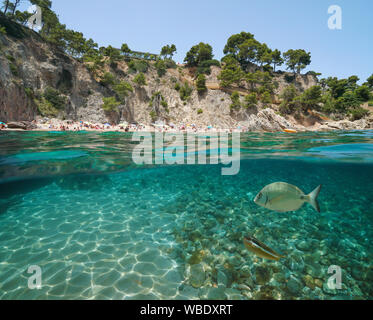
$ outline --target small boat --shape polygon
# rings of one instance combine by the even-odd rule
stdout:
[[[293,129],[284,129],[283,131],[286,133],[297,133],[297,131]]]

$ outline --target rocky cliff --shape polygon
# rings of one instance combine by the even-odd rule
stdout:
[[[145,74],[147,84],[143,86],[136,85],[133,80],[135,76],[129,72],[127,63],[123,61],[118,63],[114,67],[106,66],[107,71],[115,75],[118,80],[125,80],[132,84],[134,90],[125,100],[125,104],[118,106],[118,112],[105,113],[102,107],[104,97],[111,97],[114,93],[98,81],[87,68],[84,63],[72,58],[53,46],[43,41],[37,33],[30,30],[20,36],[8,35],[0,35],[0,121],[13,121],[32,120],[40,115],[40,108],[35,97],[49,88],[55,88],[66,97],[65,104],[58,114],[59,118],[103,123],[108,121],[115,122],[125,121],[149,124],[155,121],[151,114],[154,107],[149,104],[155,92],[160,92],[166,103],[167,107],[157,106],[158,119],[167,123],[194,123],[201,126],[211,125],[217,128],[229,128],[239,126],[245,126],[253,130],[277,131],[287,127],[301,126],[291,119],[285,119],[276,112],[276,105],[265,109],[260,102],[255,108],[232,111],[230,107],[232,102],[230,97],[231,92],[220,89],[217,77],[220,72],[220,68],[212,66],[212,72],[207,78],[208,91],[201,95],[194,89],[189,99],[185,102],[180,98],[180,94],[175,88],[175,83],[188,83],[193,86],[194,80],[188,69],[181,67],[167,70],[165,76],[159,77],[156,70],[153,66],[154,62],[149,62],[150,66]],[[311,75],[298,75],[296,84],[301,91],[306,89],[316,84],[318,79]],[[279,74],[275,76],[279,85],[276,93],[279,94],[288,83],[285,78],[287,73]],[[245,95],[245,89],[239,89],[241,94]]]

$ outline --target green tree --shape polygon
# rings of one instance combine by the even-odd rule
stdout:
[[[203,74],[199,74],[197,78],[196,83],[197,90],[199,94],[202,94],[207,91],[206,82],[206,76]]]
[[[322,100],[322,91],[321,86],[316,85],[304,91],[304,92],[301,96],[300,101],[304,110],[312,109],[316,109],[316,110],[320,109],[320,104]]]
[[[65,38],[66,44],[66,50],[72,57],[77,58],[81,57],[86,51],[88,49],[86,45],[86,40],[83,35],[82,33],[73,31],[74,30],[66,30],[64,38]]]
[[[66,99],[65,97],[61,95],[59,91],[50,87],[49,87],[47,88],[46,88],[43,94],[43,96],[45,99],[47,101],[54,107],[58,109],[61,109],[66,103]]]
[[[349,112],[350,116],[351,116],[351,120],[354,121],[359,120],[370,114],[371,113],[367,110],[361,107],[354,107],[356,108],[352,108]]]
[[[288,69],[292,70],[295,73],[293,74],[297,73],[299,74],[301,70],[307,67],[311,62],[311,56],[310,52],[307,53],[306,51],[302,49],[294,50],[291,49],[286,52],[283,55]]]
[[[158,59],[155,63],[155,65],[154,65],[157,71],[158,76],[161,77],[165,75],[167,71],[165,61],[160,59]]]
[[[269,91],[265,91],[261,93],[260,100],[265,104],[271,104],[272,102],[272,97],[270,92]]]
[[[300,101],[297,90],[296,89],[294,85],[288,85],[283,91],[280,96],[282,100],[281,104],[279,109],[282,114],[290,114],[300,108]]]
[[[298,94],[296,89],[294,85],[290,85],[286,87],[281,94],[280,97],[285,102],[290,102],[294,100]]]
[[[189,86],[187,82],[186,81],[182,87],[181,85],[179,92],[181,100],[185,102],[189,100],[193,91],[193,88]]]
[[[130,56],[128,55],[132,52],[128,45],[125,43],[123,44],[122,44],[121,48],[121,52],[126,56]]]
[[[367,85],[364,85],[357,87],[355,90],[356,97],[362,102],[366,102],[370,100],[371,98],[371,94],[370,89]]]
[[[219,80],[222,87],[229,87],[233,84],[239,86],[242,80],[244,79],[245,75],[236,59],[230,56],[225,59],[224,58],[225,63],[220,74],[218,76],[218,80]]]
[[[113,88],[120,101],[120,102],[125,103],[125,98],[128,96],[129,92],[133,92],[133,88],[130,83],[129,83],[125,81],[121,81],[113,86],[115,87]]]
[[[245,96],[245,107],[248,108],[254,108],[257,104],[258,102],[256,93],[252,93],[250,94]]]
[[[231,103],[230,108],[231,110],[235,109],[239,109],[241,107],[240,96],[238,92],[236,91],[234,91],[231,96],[232,105]]]
[[[227,43],[225,46],[223,51],[225,55],[229,55],[236,59],[241,65],[245,62],[241,61],[239,57],[239,52],[241,51],[240,46],[241,45],[248,40],[250,40],[254,39],[254,35],[250,33],[246,32],[240,32],[242,33],[232,35],[227,41]]]
[[[367,80],[366,83],[363,83],[371,89],[369,90],[373,90],[373,73]]]
[[[357,78],[359,77],[355,75],[351,76],[347,79],[347,85],[348,89],[354,91],[358,86],[357,82],[361,79]]]
[[[267,65],[271,64],[272,60],[272,50],[264,43],[259,45],[257,53],[256,61],[260,66],[262,69],[263,65]]]
[[[136,75],[133,81],[138,85],[141,86],[147,85],[146,80],[144,73],[140,72],[140,73]]]
[[[26,11],[22,12],[18,10],[15,13],[15,17],[16,21],[17,21],[23,25],[26,25],[29,19],[32,15],[32,14]]]
[[[119,50],[115,48],[110,45],[106,48],[105,47],[104,54],[105,56],[109,57],[111,63],[119,61],[123,58],[121,58],[120,50]]]
[[[160,56],[163,56],[161,57],[172,59],[173,55],[175,54],[177,50],[175,45],[173,43],[170,47],[170,45],[163,46],[161,51]]]
[[[336,99],[335,106],[336,106],[336,110],[342,113],[347,113],[350,109],[360,107],[361,101],[359,101],[359,100],[354,92],[350,90],[347,90],[343,95]]]
[[[102,109],[107,112],[109,112],[118,111],[118,107],[121,103],[118,101],[117,101],[115,97],[110,97],[106,98],[103,98],[103,102]]]
[[[238,46],[239,50],[238,54],[237,55],[237,59],[239,62],[243,70],[247,70],[247,69],[251,62],[251,64],[260,63],[260,57],[262,53],[263,48],[261,44],[261,43],[254,39],[251,39],[247,40]]]
[[[4,0],[3,2],[3,6],[4,10],[3,8],[3,13],[6,15],[10,5],[11,5],[11,2],[8,0]]]
[[[329,114],[335,112],[336,110],[336,104],[335,100],[331,94],[330,92],[326,92],[322,97],[322,105],[321,110],[324,112]]]
[[[335,98],[336,99],[342,96],[348,89],[348,80],[346,79],[339,79],[335,77],[329,77],[326,79],[322,79],[321,81],[331,93],[334,99]]]
[[[284,59],[282,58],[281,51],[280,51],[277,49],[275,49],[271,54],[271,61],[273,65],[273,70],[276,71],[276,66],[280,66],[284,63]]]
[[[203,43],[202,42],[197,45],[193,46],[187,54],[184,60],[184,62],[186,62],[188,67],[196,67],[198,66],[204,61],[213,59],[212,48],[209,44]]]
[[[115,76],[109,72],[105,72],[100,82],[103,85],[107,87],[108,87],[115,84],[116,82]]]
[[[214,60],[215,59],[211,60],[207,60],[203,61],[198,65],[197,70],[197,74],[211,74],[211,66],[215,65],[216,66],[220,66],[220,64],[218,60]]]
[[[245,79],[246,81],[249,85],[251,91],[256,91],[256,85],[261,82],[257,72],[253,73],[252,72],[248,72],[245,76]]]

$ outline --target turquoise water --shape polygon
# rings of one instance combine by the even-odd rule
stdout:
[[[373,131],[290,134],[241,134],[241,165],[239,175],[221,176],[221,165],[156,165],[136,166],[130,156],[135,145],[128,133],[48,133],[32,132],[0,133],[0,299],[372,299],[373,295],[373,233]],[[283,181],[296,185],[307,194],[320,184],[324,185],[319,198],[321,214],[306,203],[298,212],[278,213],[257,206],[252,200],[265,185],[277,181]],[[243,239],[249,233],[286,257],[277,262],[260,259],[244,248]],[[342,289],[328,288],[328,269],[333,264],[342,269]],[[32,275],[27,272],[31,265],[39,266],[42,272],[41,289],[29,289],[28,280]]]

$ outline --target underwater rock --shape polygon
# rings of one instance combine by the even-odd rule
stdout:
[[[255,273],[256,281],[257,284],[263,285],[270,281],[271,277],[271,273],[270,269],[262,266],[258,266],[256,269]]]
[[[302,286],[302,284],[293,276],[291,276],[287,283],[287,288],[291,294],[296,295],[297,295],[301,292]]]
[[[195,288],[199,288],[203,285],[206,278],[205,272],[203,267],[202,264],[194,264],[196,265],[192,265],[190,269],[190,281],[191,285]]]
[[[241,257],[237,256],[231,256],[231,257],[227,259],[227,261],[229,265],[235,267],[233,268],[239,269],[244,262],[245,264],[245,262]]]
[[[285,265],[291,270],[295,272],[301,272],[303,271],[305,267],[305,263],[302,258],[299,251],[297,252],[299,253],[290,255],[285,261]]]
[[[325,272],[323,272],[321,265],[307,265],[305,269],[307,273],[308,274],[315,278],[323,278],[325,276]]]
[[[228,287],[228,278],[224,272],[225,271],[219,270],[218,271],[217,276],[217,280],[218,286],[221,286]]]
[[[323,281],[319,279],[314,279],[314,283],[317,287],[322,288],[323,286]]]
[[[277,282],[281,283],[285,283],[286,282],[286,278],[284,274],[281,272],[277,273],[274,274],[274,278]]]
[[[243,300],[244,298],[240,291],[232,288],[229,288],[225,290],[225,293],[229,301],[230,300]]]
[[[304,240],[300,242],[297,242],[295,245],[299,250],[304,251],[309,251],[311,248],[311,243],[308,241],[304,241]]]
[[[280,298],[280,296],[279,292],[276,291],[274,286],[266,285],[265,285],[260,288],[260,291],[256,292],[254,295],[254,299],[261,300],[275,300]]]
[[[204,255],[202,250],[200,251],[196,251],[192,254],[188,260],[188,263],[191,265],[196,265],[201,263]]]
[[[220,287],[216,288],[212,287],[208,289],[207,295],[207,299],[210,300],[223,300],[227,299],[227,297],[225,293],[225,289],[224,287]]]
[[[315,288],[315,285],[314,280],[311,275],[310,277],[310,275],[308,275],[308,274],[303,277],[303,280],[306,286],[312,290],[316,289]]]
[[[179,288],[180,294],[182,294],[182,295],[190,298],[194,298],[198,296],[198,289],[191,287],[193,286],[184,285]]]
[[[189,235],[189,240],[190,240],[194,242],[201,239],[202,237],[202,233],[201,235],[200,231],[196,230],[192,232]]]

